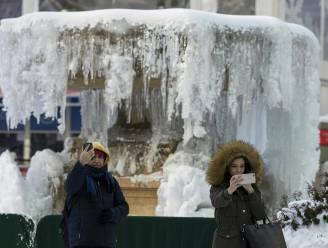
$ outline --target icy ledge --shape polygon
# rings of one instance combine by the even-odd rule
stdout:
[[[175,115],[181,115],[184,121],[184,142],[193,137],[203,137],[207,132],[204,123],[208,114],[213,115],[216,101],[224,87],[225,72],[229,66],[231,84],[229,86],[229,107],[232,113],[237,113],[237,96],[244,95],[243,104],[246,110],[255,96],[264,92],[266,99],[265,104],[271,107],[280,106],[289,111],[294,99],[292,90],[297,84],[291,68],[303,67],[301,62],[297,65],[293,65],[292,54],[302,48],[302,54],[313,57],[307,63],[308,88],[318,89],[317,76],[313,70],[317,67],[318,43],[312,32],[299,26],[286,23],[270,17],[229,16],[182,9],[143,11],[133,10],[107,10],[86,12],[60,13],[43,12],[30,14],[19,18],[2,20],[0,27],[0,86],[4,96],[3,102],[7,112],[8,123],[13,127],[27,119],[32,112],[37,117],[44,112],[51,117],[57,117],[57,106],[61,106],[61,131],[64,131],[65,96],[69,78],[75,78],[79,72],[86,82],[99,76],[105,80],[103,117],[97,129],[106,136],[105,131],[115,120],[115,111],[124,99],[129,103],[132,93],[132,85],[136,70],[135,65],[139,63],[144,89],[144,99],[149,105],[149,79],[160,78],[163,110],[168,121]],[[316,92],[310,89],[308,97],[315,97]]]
[[[312,181],[318,166],[318,144],[317,129],[319,117],[319,43],[312,33],[305,28],[268,17],[228,16],[188,10],[177,9],[156,11],[110,10],[77,13],[36,13],[14,19],[2,20],[0,26],[0,86],[4,96],[3,102],[6,109],[8,121],[12,127],[25,120],[32,113],[37,116],[44,112],[49,116],[57,117],[57,105],[65,110],[67,87],[73,87],[78,79],[90,84],[91,89],[99,79],[103,80],[103,89],[98,91],[86,91],[81,94],[82,134],[87,137],[99,138],[107,142],[107,130],[116,123],[119,111],[125,111],[126,121],[130,122],[136,116],[142,120],[147,115],[151,128],[150,133],[161,138],[174,129],[183,130],[178,139],[182,138],[185,146],[189,146],[191,155],[204,152],[209,158],[221,144],[240,137],[253,144],[265,158],[268,185],[267,194],[272,206],[278,202],[283,194],[292,192],[303,187],[306,181]],[[60,130],[64,130],[65,121],[62,114]],[[177,118],[182,127],[174,125]],[[132,104],[137,111],[132,111]],[[199,140],[199,147],[194,146]]]

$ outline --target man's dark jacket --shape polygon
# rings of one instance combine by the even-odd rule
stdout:
[[[116,239],[116,230],[117,224],[129,213],[129,207],[118,183],[107,170],[107,168],[98,169],[88,166],[84,166],[77,162],[67,178],[65,185],[65,190],[67,194],[69,206],[71,210],[68,220],[69,241],[70,247],[85,246],[115,247]],[[87,178],[93,178],[94,184],[96,191],[95,195],[87,191]],[[102,223],[102,214],[104,210],[110,213],[109,218],[106,223]],[[94,175],[106,175],[108,172],[107,176],[94,177]],[[76,200],[72,201],[74,197]]]

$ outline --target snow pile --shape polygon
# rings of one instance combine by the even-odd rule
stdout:
[[[164,174],[165,176],[162,180],[158,193],[158,205],[156,209],[156,215],[165,216],[176,216],[185,217],[189,216],[210,217],[214,217],[214,210],[211,206],[209,195],[209,186],[205,180],[205,175],[204,171],[191,166],[198,163],[203,163],[208,159],[191,155],[184,152],[178,152],[168,158],[164,166]]]
[[[303,219],[305,210],[308,209],[316,207],[316,203],[311,200],[299,200],[297,201],[293,201],[289,203],[287,208],[282,208],[277,214],[277,218],[285,225],[290,225],[295,229],[297,229],[299,225],[303,225]]]
[[[302,227],[296,231],[295,231],[290,227],[286,227],[283,231],[284,235],[287,245],[288,248],[324,248],[328,247],[328,234],[327,236],[328,229],[328,225],[326,224],[320,224],[318,225],[312,225],[309,227]]]
[[[320,248],[324,248],[328,246],[328,225],[327,221],[328,211],[325,202],[320,202],[309,200],[297,200],[289,203],[287,208],[282,208],[282,210],[277,213],[277,217],[285,226],[283,230],[286,242],[288,247],[293,248],[293,247],[308,248],[316,247]],[[312,211],[314,209],[321,209],[318,214]]]
[[[12,159],[8,150],[0,155],[0,213],[13,213],[24,214],[32,217],[36,222],[43,216],[53,213],[52,212],[54,196],[59,185],[59,177],[63,175],[63,163],[59,156],[50,150],[45,150],[36,153],[32,158],[31,165],[25,179],[20,174],[17,164]]]

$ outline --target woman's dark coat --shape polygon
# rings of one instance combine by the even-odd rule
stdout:
[[[261,220],[265,218],[264,206],[262,202],[260,193],[259,191],[249,194],[244,189],[238,189],[232,196],[227,193],[228,184],[217,187],[211,187],[210,196],[212,204],[215,208],[215,219],[217,224],[217,228],[214,234],[213,241],[213,248],[227,247],[232,248],[246,248],[247,246],[246,241],[244,240],[241,232],[244,225],[253,223],[252,220]]]
[[[87,192],[86,177],[94,174],[98,169],[81,165],[78,161],[68,176],[65,184],[65,188],[69,202],[75,202],[73,207],[69,205],[72,209],[68,219],[69,241],[70,247],[81,246],[88,246],[115,247],[116,239],[116,229],[117,225],[123,218],[127,216],[129,209],[128,205],[117,181],[110,174],[111,182],[109,186],[105,177],[96,181],[97,194],[93,195]],[[106,223],[102,223],[101,218],[102,217],[101,212],[106,209],[110,209],[111,219]],[[69,200],[75,197],[78,197],[77,201]]]
[[[265,209],[261,198],[261,194],[257,187],[262,179],[262,174],[263,162],[260,156],[252,146],[245,142],[239,141],[235,141],[226,145],[215,154],[211,162],[207,171],[207,181],[211,184],[210,195],[212,204],[215,208],[215,218],[217,225],[217,227],[214,233],[212,248],[248,248],[247,244],[242,235],[243,226],[252,223],[257,220],[261,220],[265,218]],[[229,195],[227,190],[229,186],[229,178],[226,177],[226,172],[233,159],[240,156],[246,157],[250,164],[252,173],[253,171],[256,175],[257,181],[256,185],[252,185],[256,192],[249,194],[243,187],[239,187],[232,195]]]

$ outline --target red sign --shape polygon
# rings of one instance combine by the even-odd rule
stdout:
[[[328,130],[322,129],[320,131],[320,145],[323,146],[328,146]]]

